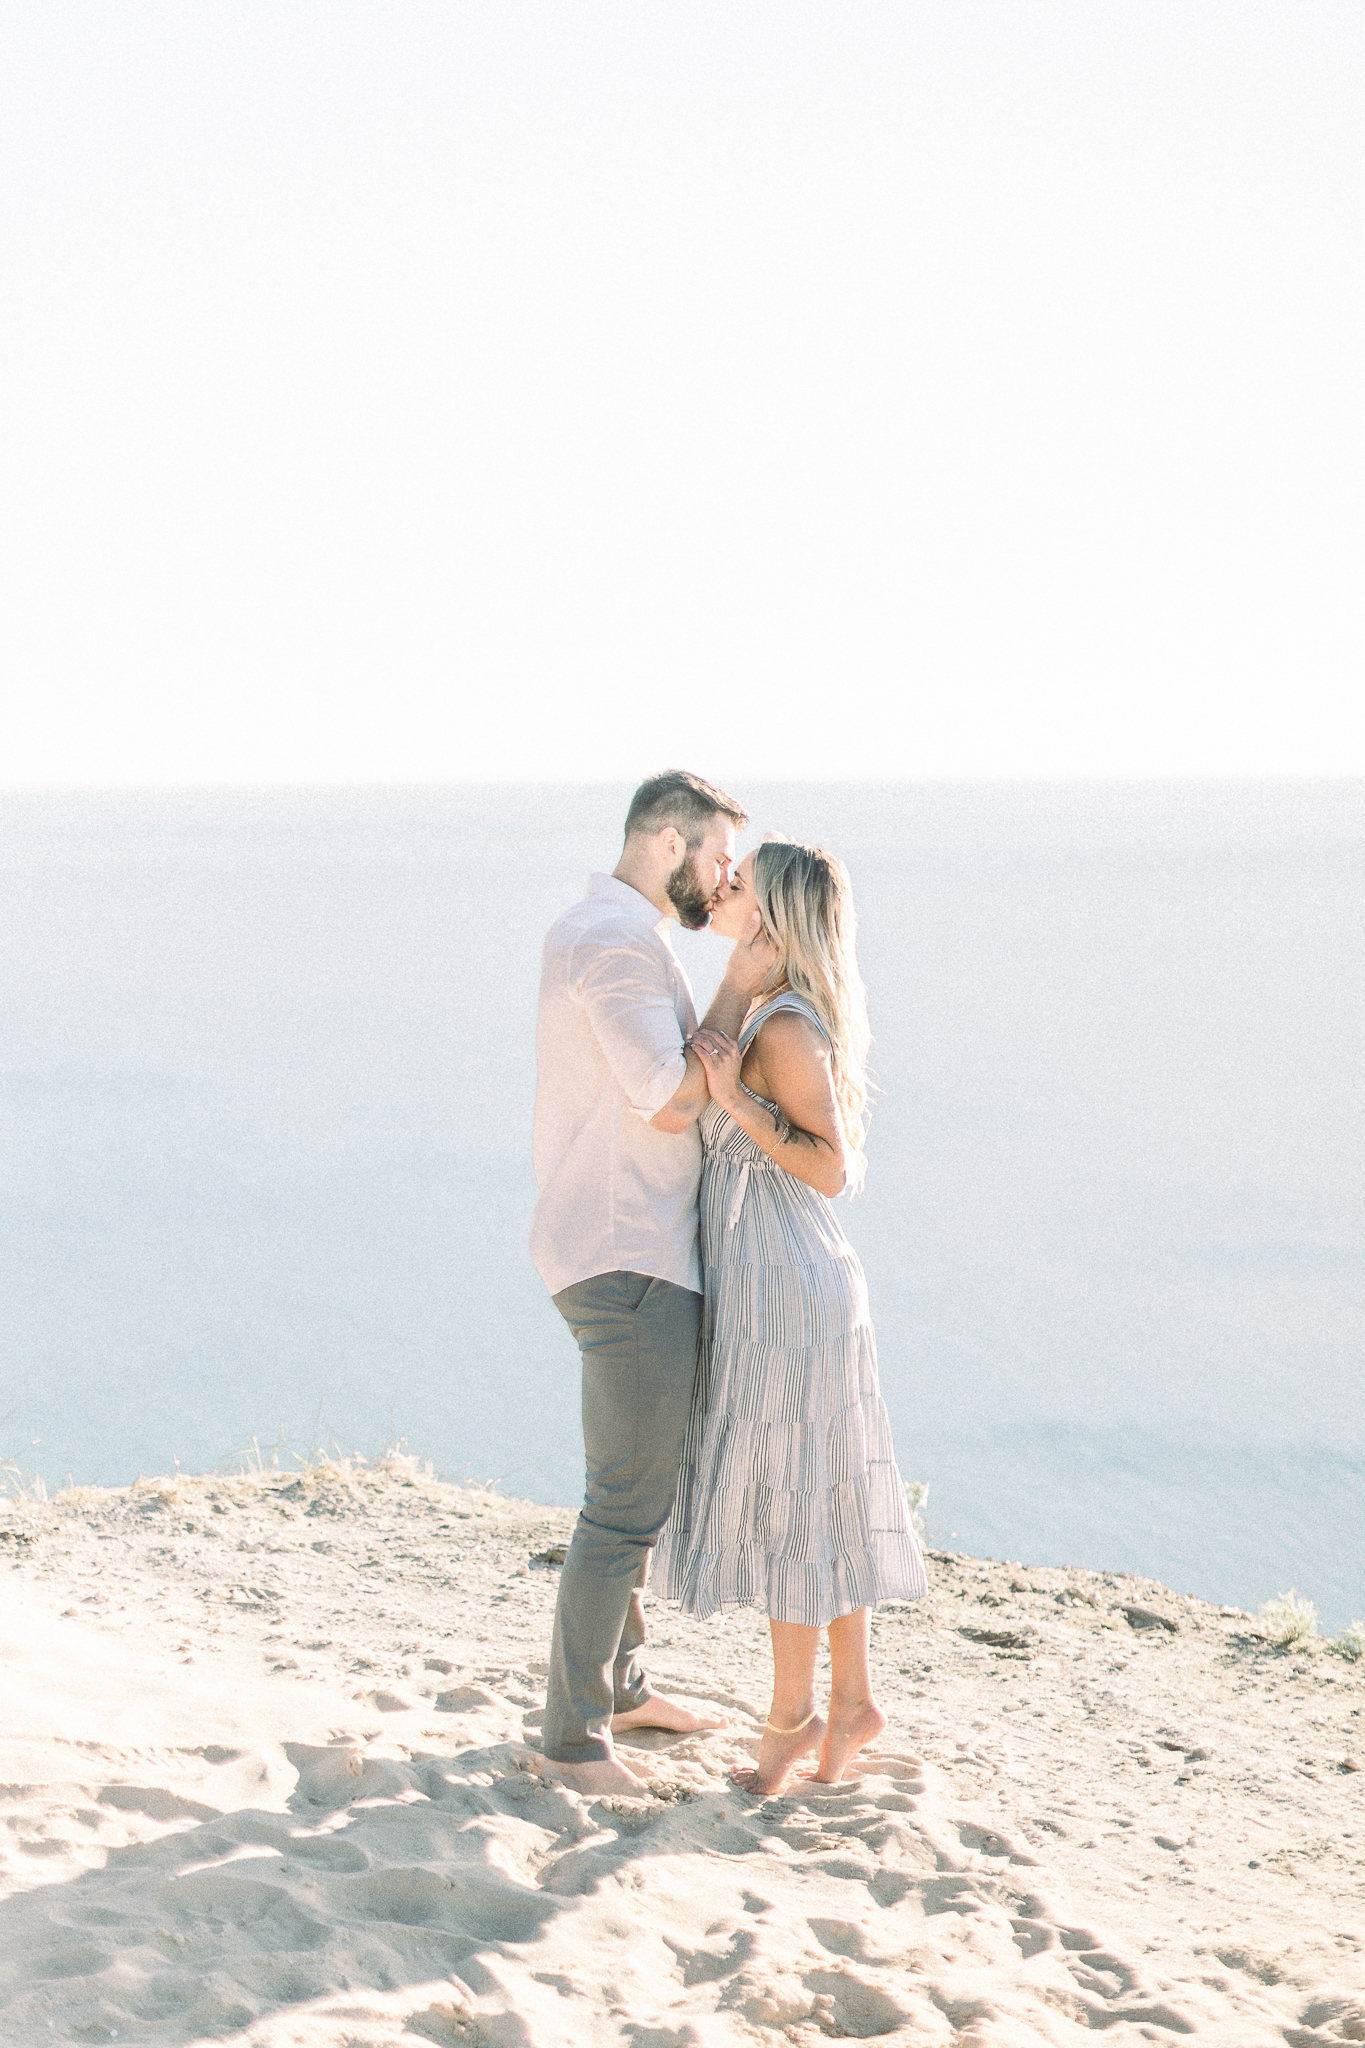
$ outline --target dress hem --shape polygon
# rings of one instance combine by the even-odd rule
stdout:
[[[812,1621],[808,1612],[790,1615],[772,1612],[761,1597],[721,1599],[704,1606],[667,1593],[658,1595],[690,1619],[705,1621],[717,1615],[757,1609],[770,1620],[820,1628],[827,1628],[831,1622],[864,1606],[874,1609],[893,1601],[909,1601],[927,1597],[927,1590],[907,1589],[903,1591],[879,1591],[831,1614],[817,1608],[818,1619]]]

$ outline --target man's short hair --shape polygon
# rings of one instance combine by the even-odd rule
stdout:
[[[676,770],[657,774],[640,785],[633,796],[625,822],[626,839],[634,833],[653,834],[670,825],[682,833],[690,852],[699,846],[711,821],[718,816],[728,819],[738,832],[749,822],[743,807],[722,790],[688,771]]]

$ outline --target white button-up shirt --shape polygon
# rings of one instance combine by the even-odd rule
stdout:
[[[649,1120],[674,1096],[687,1071],[683,1040],[696,1026],[690,986],[671,949],[671,921],[635,889],[608,874],[591,876],[587,896],[555,922],[545,941],[538,1016],[534,1162],[540,1193],[530,1237],[532,1259],[551,1294],[600,1273],[620,1270],[644,1274],[702,1291],[697,1229],[701,1147],[696,1125],[676,1136],[651,1129]]]

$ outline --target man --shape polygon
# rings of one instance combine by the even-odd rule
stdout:
[[[701,1150],[696,1121],[708,1098],[704,1070],[686,1043],[697,1026],[688,982],[670,947],[671,922],[701,929],[726,887],[745,813],[733,799],[693,774],[675,770],[642,783],[627,812],[624,852],[612,875],[591,876],[587,896],[554,924],[545,942],[538,1022],[534,1158],[540,1193],[531,1236],[532,1258],[582,1351],[587,1487],[558,1590],[543,1738],[547,1772],[583,1792],[640,1794],[645,1784],[616,1757],[612,1732],[649,1725],[685,1731],[722,1725],[650,1692],[640,1658],[645,1630],[641,1595],[650,1551],[672,1507],[695,1379],[702,1298],[697,1222]],[[772,959],[754,917],[752,930],[736,945],[705,1025],[734,1037]]]

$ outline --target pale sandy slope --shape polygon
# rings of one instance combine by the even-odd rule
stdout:
[[[754,1614],[703,1629],[654,1608],[656,1678],[733,1710],[730,1736],[637,1751],[659,1794],[635,1806],[586,1805],[529,1773],[557,1572],[531,1558],[566,1532],[569,1517],[430,1482],[400,1468],[383,1474],[190,1481],[0,1510],[0,1860],[0,2048],[64,2041],[360,2048],[431,2042],[667,2048],[858,2037],[969,2044],[1193,2041],[1233,2048],[1365,2039],[1365,1780],[1364,1673],[1334,1656],[1272,1653],[1245,1618],[1116,1577],[937,1558],[929,1602],[878,1617],[875,1655],[893,1730],[857,1784],[760,1804],[727,1786],[726,1765],[751,1751],[766,1678],[764,1626]],[[1179,1629],[1133,1628],[1123,1610],[1135,1603],[1162,1611]]]

